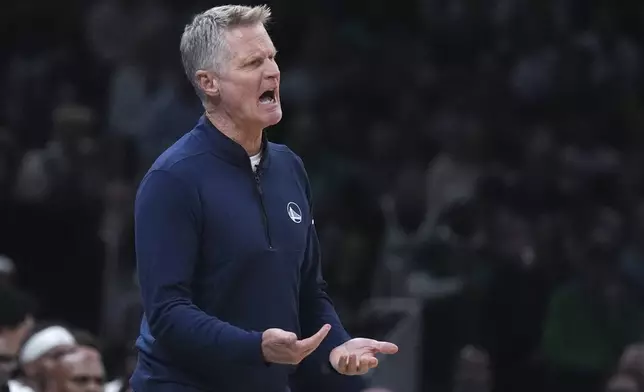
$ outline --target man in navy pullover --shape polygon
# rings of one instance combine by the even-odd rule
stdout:
[[[194,128],[159,157],[143,179],[136,198],[135,212],[138,273],[145,312],[137,345],[140,355],[131,382],[134,392],[168,391],[241,392],[286,392],[291,388],[303,391],[359,392],[363,387],[361,377],[346,377],[363,374],[377,365],[376,353],[394,354],[398,349],[394,344],[361,338],[351,339],[342,326],[327,294],[321,274],[318,239],[313,222],[309,184],[302,160],[286,147],[268,142],[263,130],[281,120],[279,88],[280,74],[275,59],[276,50],[264,26],[271,14],[267,7],[220,6],[197,15],[181,37],[181,52],[185,70],[207,110]]]

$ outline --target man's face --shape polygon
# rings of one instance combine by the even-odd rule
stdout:
[[[28,319],[15,329],[6,329],[0,331],[0,385],[4,385],[8,381],[12,374],[16,370],[17,364],[17,359],[22,343],[30,331],[33,326],[33,319]]]
[[[58,392],[102,392],[105,379],[105,375],[102,360],[100,355],[96,350],[86,347],[81,347],[71,353],[64,356],[60,359],[58,371],[55,377],[58,379]]]
[[[235,124],[242,127],[259,127],[264,128],[278,123],[282,117],[279,91],[280,73],[278,66],[275,60],[276,50],[266,30],[261,24],[250,26],[245,26],[232,29],[227,33],[228,57],[215,78],[218,84],[219,102],[222,108]]]
[[[59,345],[49,350],[37,359],[29,363],[22,364],[23,370],[28,377],[40,383],[45,382],[50,376],[59,359],[65,355],[72,352],[77,348],[73,345]]]

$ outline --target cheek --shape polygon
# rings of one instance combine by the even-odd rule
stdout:
[[[0,352],[9,354],[10,355],[15,355],[19,352],[20,346],[20,340],[15,338],[0,338]]]
[[[230,106],[244,107],[255,103],[257,99],[257,85],[250,79],[245,78],[242,80],[237,79],[235,83],[229,83],[222,85],[222,97],[229,102]]]
[[[238,116],[246,117],[249,116],[253,116],[257,109],[256,100],[254,95],[247,92],[243,92],[239,91],[229,102],[229,107],[232,111],[236,112]]]
[[[82,391],[82,387],[80,386],[76,383],[72,381],[66,381],[64,384],[65,388],[64,390],[69,392],[73,392]]]

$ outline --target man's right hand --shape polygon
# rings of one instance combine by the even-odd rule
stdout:
[[[263,332],[261,348],[265,361],[270,363],[296,365],[313,352],[321,343],[329,332],[331,325],[325,324],[316,334],[308,338],[299,341],[294,333],[285,331],[281,329],[269,329]]]

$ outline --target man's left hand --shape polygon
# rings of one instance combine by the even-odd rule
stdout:
[[[375,355],[378,354],[394,354],[398,352],[398,347],[393,343],[377,341],[372,339],[358,338],[354,338],[339,346],[332,350],[329,356],[329,360],[334,369],[339,373],[345,375],[361,375],[367,373],[369,370],[378,366],[378,360]]]

